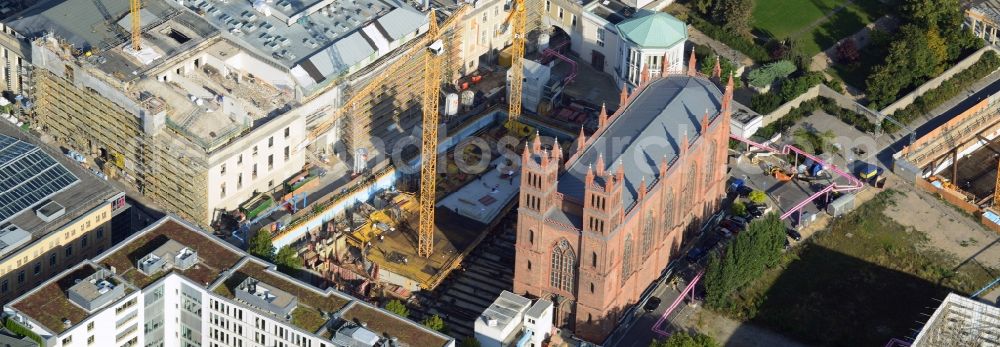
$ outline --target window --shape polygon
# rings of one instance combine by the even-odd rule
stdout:
[[[274,143],[274,139],[273,136],[268,138],[268,148],[269,148],[273,147]]]
[[[225,183],[222,183],[220,187],[220,198],[225,198],[226,194],[226,187]]]
[[[99,239],[103,238],[104,231],[103,228],[98,228],[96,231],[96,238]]]
[[[637,85],[641,67],[641,52],[634,49],[629,49],[629,56],[627,60],[627,78],[629,82]]]
[[[89,324],[88,322],[87,329],[88,331],[92,331],[94,327],[94,322],[90,322]]]
[[[594,283],[590,283],[590,292],[593,293],[595,292],[595,287]]]
[[[558,17],[561,21],[564,17],[564,12],[562,7],[558,7],[557,11],[558,15]]]
[[[481,32],[480,39],[480,45],[484,45],[486,44],[487,36],[487,32],[488,31],[484,30]]]
[[[252,150],[252,155],[257,155],[258,153],[258,146],[254,146]]]
[[[703,185],[702,189],[708,189],[713,182],[713,176],[715,176],[716,158],[716,149],[717,145],[715,141],[703,143],[710,147],[706,148],[708,154],[706,166],[707,170],[705,173]]]
[[[25,272],[26,271],[22,270],[18,272],[17,280],[18,284],[22,284],[24,282],[25,278]]]
[[[574,28],[577,24],[577,19],[576,15],[571,13],[570,17],[571,19],[571,26],[574,26]]]
[[[527,268],[530,272],[531,268],[531,263],[529,260],[527,263]]]
[[[67,257],[67,258],[72,256],[72,246],[70,245],[71,246],[67,246],[65,250],[65,257]]]
[[[597,256],[596,252],[592,252],[592,258],[591,264],[592,262],[592,267],[597,267]]]
[[[89,336],[87,341],[88,345],[91,344],[93,344],[95,339],[93,335]]]
[[[484,23],[486,23],[488,20],[488,13],[484,11],[483,15],[482,13],[482,17],[481,21]]]
[[[242,173],[239,173],[237,179],[237,188],[238,190],[242,188]]]
[[[290,150],[289,146],[285,146],[283,151],[284,159],[282,160],[287,161],[288,161],[290,156]]]
[[[242,164],[243,160],[243,155],[241,154],[239,154],[237,158],[237,165]]]
[[[272,170],[274,161],[273,158],[273,154],[269,154],[271,155],[268,155],[267,164],[268,170]]]
[[[529,230],[529,243],[532,244],[533,244],[534,235],[534,231],[533,230]]]
[[[287,138],[290,136],[290,128],[288,127],[287,126],[284,130],[284,137]]]
[[[257,177],[257,164],[253,164],[252,171],[251,179],[256,179]]]
[[[56,253],[54,252],[50,254],[50,258],[49,260],[50,266],[54,266],[56,265],[57,257]]]
[[[68,336],[68,337],[62,339],[62,343],[63,345],[67,345],[71,343],[72,341],[72,336]]]
[[[34,267],[33,274],[35,275],[39,275],[41,271],[41,262],[36,262]]]
[[[693,162],[689,169],[686,184],[684,188],[683,199],[685,206],[693,206],[695,200],[697,167]]]
[[[575,255],[566,239],[562,239],[555,247],[552,252],[552,259],[550,279],[550,285],[555,288],[561,289],[569,292],[573,292],[573,281],[575,277]]]
[[[668,188],[665,194],[663,205],[663,217],[664,233],[669,232],[674,225],[675,221],[674,210],[674,195],[673,190]]]
[[[546,0],[545,5],[545,10],[546,12],[550,12],[551,8],[551,0]]]
[[[81,247],[84,248],[88,246],[88,235],[83,235],[81,238]]]
[[[220,174],[224,175],[226,172],[226,165],[223,163],[220,168]]]
[[[631,262],[632,254],[632,239],[631,234],[626,236],[625,240],[623,256],[622,275],[621,280],[624,285],[624,283],[630,275],[632,271],[632,266]]]
[[[6,293],[8,290],[8,280],[4,279],[0,285],[0,292]]]
[[[652,215],[654,211],[650,210],[645,222],[642,233],[642,239],[641,250],[643,255],[648,255],[652,248],[653,239],[653,235],[654,221]]]

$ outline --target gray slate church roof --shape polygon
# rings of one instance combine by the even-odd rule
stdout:
[[[710,118],[720,111],[723,94],[714,83],[704,78],[681,76],[670,76],[663,79],[654,80],[630,102],[624,112],[613,119],[605,132],[589,146],[570,168],[559,177],[558,192],[583,201],[585,192],[584,182],[588,167],[597,163],[598,157],[602,155],[608,171],[614,173],[619,165],[624,165],[625,182],[622,205],[626,209],[637,199],[641,179],[645,177],[648,187],[658,175],[660,162],[665,158],[669,161],[680,153],[678,145],[685,133],[692,142],[700,135],[702,119],[707,110]]]

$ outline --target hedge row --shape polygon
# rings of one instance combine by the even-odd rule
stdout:
[[[767,93],[755,95],[751,97],[751,109],[762,115],[771,113],[785,103],[795,98],[804,93],[812,87],[824,82],[823,74],[817,72],[809,72],[800,76],[792,78],[784,79],[781,83],[780,89]]]
[[[45,344],[41,337],[26,327],[8,317],[5,320],[4,325],[8,330],[17,335],[24,336],[29,338],[34,341],[40,346],[45,346]]]
[[[753,42],[753,40],[746,38],[732,32],[724,30],[721,27],[711,23],[696,15],[692,14],[688,16],[689,23],[703,33],[708,36],[727,45],[731,48],[739,51],[746,55],[756,62],[763,62],[770,61],[771,57],[763,47]]]
[[[980,59],[967,68],[941,83],[938,87],[928,91],[919,97],[911,104],[905,108],[894,113],[891,117],[904,124],[909,124],[920,116],[929,112],[943,103],[957,96],[977,81],[1000,68],[1000,57],[993,50],[984,52]],[[897,131],[900,127],[888,121],[883,121],[883,128],[890,133]]]

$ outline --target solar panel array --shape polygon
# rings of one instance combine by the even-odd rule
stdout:
[[[79,182],[78,178],[48,154],[34,145],[8,136],[0,135],[0,221],[6,221],[26,209],[33,207],[49,198],[53,195]]]

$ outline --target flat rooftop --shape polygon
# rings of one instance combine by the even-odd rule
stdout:
[[[402,346],[444,346],[451,338],[381,309],[369,306],[350,296],[332,289],[322,290],[276,271],[273,265],[251,256],[212,236],[166,216],[156,223],[93,260],[87,260],[7,305],[41,325],[44,329],[57,333],[67,330],[64,319],[68,319],[71,326],[85,320],[89,315],[86,310],[72,303],[68,297],[67,290],[76,285],[78,281],[101,271],[111,272],[112,266],[117,274],[111,276],[115,284],[123,284],[127,294],[144,287],[169,274],[183,276],[197,283],[204,283],[205,288],[238,304],[234,294],[238,286],[250,277],[257,280],[259,285],[283,296],[282,302],[289,303],[294,298],[297,302],[288,323],[318,336],[328,336],[325,326],[331,319],[342,324],[348,321],[364,322],[382,338],[396,337]],[[198,251],[200,263],[188,270],[175,269],[156,273],[151,277],[143,274],[134,267],[138,259],[167,245],[170,249],[175,242]],[[249,309],[259,309],[242,304]],[[275,317],[281,321],[285,317]]]
[[[120,193],[104,180],[97,177],[55,149],[41,143],[38,139],[26,134],[9,122],[0,122],[0,187],[0,218],[4,219],[3,225],[10,224],[30,233],[31,241],[37,240],[48,234],[60,230],[69,222],[104,204]],[[17,249],[10,249],[0,255],[14,254]],[[44,221],[39,215],[39,209],[44,216],[51,216]]]

